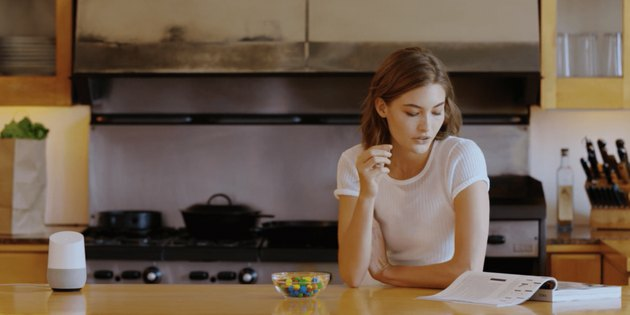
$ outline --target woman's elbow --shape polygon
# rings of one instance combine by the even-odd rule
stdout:
[[[362,278],[352,272],[345,272],[341,270],[340,271],[340,275],[342,280],[347,286],[352,288],[356,288],[360,286],[362,282]]]
[[[463,260],[457,261],[452,261],[451,267],[450,269],[453,280],[458,277],[462,274],[467,271],[483,271],[483,259],[480,261]]]

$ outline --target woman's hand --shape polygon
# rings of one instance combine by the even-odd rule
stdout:
[[[369,148],[364,151],[358,156],[355,164],[359,174],[361,191],[375,196],[378,191],[378,183],[384,174],[390,173],[388,167],[391,162],[390,158],[391,156],[392,145],[388,144],[383,144],[381,145],[376,145]]]

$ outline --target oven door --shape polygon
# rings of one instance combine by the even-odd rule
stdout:
[[[540,233],[540,224],[538,220],[491,220],[490,223],[488,241],[484,266],[484,271],[506,273],[532,275],[539,275],[543,272],[540,267],[542,255],[540,245],[541,234]]]

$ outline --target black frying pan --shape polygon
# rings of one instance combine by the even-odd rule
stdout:
[[[284,221],[270,221],[262,223],[259,234],[268,241],[268,247],[274,247],[289,248],[294,247],[301,248],[305,247],[322,248],[338,248],[337,237],[337,231],[338,225],[337,221],[300,220],[288,220]]]

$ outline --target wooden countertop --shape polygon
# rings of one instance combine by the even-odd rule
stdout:
[[[50,235],[60,231],[72,231],[81,232],[85,230],[86,226],[51,226],[45,227],[41,233],[31,234],[0,234],[0,245],[8,244],[19,245],[42,244],[47,246]]]
[[[388,314],[552,314],[572,309],[573,314],[592,313],[598,304],[592,301],[588,303],[580,302],[552,303],[528,301],[520,305],[504,308],[498,308],[490,306],[419,300],[414,300],[418,296],[435,294],[439,290],[384,287],[368,287],[353,289],[340,285],[331,285],[315,299],[284,299],[270,285],[124,285],[95,284],[86,286],[80,292],[52,292],[47,286],[25,285],[10,285],[0,286],[0,314],[23,314],[27,313],[48,314],[220,314],[224,315],[237,314],[316,314],[320,315],[347,314],[375,315]],[[612,308],[605,314],[630,314],[630,289],[624,286],[622,301],[605,305]]]

